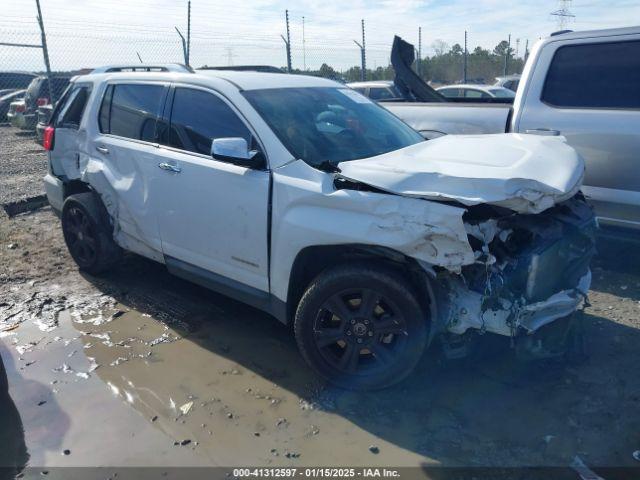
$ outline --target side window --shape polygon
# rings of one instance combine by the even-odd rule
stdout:
[[[215,95],[201,90],[177,87],[175,91],[171,116],[169,135],[169,146],[201,154],[210,155],[212,140],[216,138],[235,137],[245,138],[250,146],[252,136],[249,130],[231,108],[221,99]]]
[[[109,124],[110,116],[111,104],[114,86],[110,84],[107,88],[102,101],[99,113],[98,124],[99,122],[99,129],[101,133],[110,133],[110,128]]]
[[[164,101],[166,88],[162,85],[130,84],[117,84],[109,87],[105,94],[99,116],[100,132],[124,137],[152,142],[156,140],[156,124]]]
[[[86,86],[81,87],[74,87],[64,99],[64,104],[56,116],[54,123],[55,127],[78,129],[85,109],[90,92],[90,88]]]
[[[471,89],[466,89],[465,92],[465,98],[490,98],[490,95],[486,94],[486,93],[479,90]]]
[[[393,98],[393,94],[392,93],[389,89],[385,88],[380,88],[374,87],[376,88],[370,88],[370,91],[369,95],[371,99],[376,100],[382,100],[386,99]]]
[[[640,109],[640,41],[628,41],[597,44],[574,45],[561,47],[556,51],[548,72],[542,94],[542,101],[556,107],[591,108],[617,108]]]
[[[460,95],[460,90],[456,88],[445,88],[437,91],[447,98],[458,98]]]

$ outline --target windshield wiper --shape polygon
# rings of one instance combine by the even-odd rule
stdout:
[[[317,168],[324,171],[331,173],[340,173],[341,171],[338,167],[338,166],[327,160],[323,160],[323,161],[316,165]]]

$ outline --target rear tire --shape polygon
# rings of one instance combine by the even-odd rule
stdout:
[[[113,239],[112,228],[107,211],[98,196],[91,192],[70,195],[63,204],[61,218],[62,228],[65,242],[72,257],[81,270],[94,275],[101,273],[111,268],[120,259],[122,252],[120,248]]]
[[[324,378],[341,387],[356,390],[372,390],[384,388],[399,382],[411,372],[421,358],[427,343],[429,320],[421,307],[409,282],[391,270],[377,267],[357,264],[340,266],[323,272],[312,281],[299,302],[295,317],[294,328],[296,340],[302,355],[311,367]]]

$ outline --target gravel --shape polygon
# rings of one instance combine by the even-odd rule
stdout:
[[[0,204],[5,204],[44,194],[44,187],[42,179],[47,172],[47,159],[45,151],[36,141],[35,132],[25,131],[12,127],[7,124],[0,124]]]

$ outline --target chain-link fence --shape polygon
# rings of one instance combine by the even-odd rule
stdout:
[[[436,84],[461,82],[465,77],[464,31],[456,38],[441,40],[422,36],[425,45],[418,44],[418,28],[390,24],[389,20],[365,21],[347,18],[307,18],[300,12],[261,12],[259,32],[245,21],[246,15],[231,7],[228,12],[214,12],[194,3],[193,16],[185,3],[156,10],[152,16],[136,14],[117,20],[80,19],[72,8],[58,12],[43,11],[44,36],[39,19],[24,13],[11,11],[0,19],[0,122],[5,121],[15,100],[26,97],[25,113],[30,114],[39,106],[54,103],[70,77],[101,65],[126,64],[188,63],[195,68],[206,66],[270,65],[285,71],[323,76],[346,82],[365,80],[390,80],[395,75],[389,61],[394,32],[416,45],[416,53],[422,51],[422,59],[414,65],[423,78]],[[524,63],[522,58],[515,58],[513,46],[502,40],[492,51],[476,47],[466,55],[466,80],[493,83],[495,77],[507,70],[511,73],[520,72]],[[121,4],[122,10],[149,7],[142,2]],[[36,13],[35,3],[25,2],[25,10]],[[96,14],[107,12],[106,7],[96,6]]]

